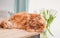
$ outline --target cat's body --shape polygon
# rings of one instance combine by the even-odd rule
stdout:
[[[4,28],[9,28],[7,29],[12,28],[14,28],[21,29],[32,32],[39,32],[43,31],[46,25],[45,19],[44,19],[42,15],[38,14],[34,14],[24,13],[18,13],[10,17],[7,21],[3,21],[1,24],[1,27]]]

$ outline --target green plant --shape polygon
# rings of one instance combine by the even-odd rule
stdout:
[[[50,25],[56,17],[55,15],[56,13],[54,15],[51,13],[55,13],[50,11],[50,10],[42,10],[41,14],[42,14],[46,21],[46,30],[41,34],[43,34],[43,38],[48,38],[47,35],[46,31],[47,32],[48,31],[50,35],[55,36],[51,33],[50,29]]]

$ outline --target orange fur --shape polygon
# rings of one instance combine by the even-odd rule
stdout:
[[[10,17],[7,21],[3,21],[1,24],[2,27],[5,28],[16,28],[21,29],[32,32],[42,32],[44,29],[46,25],[45,19],[44,19],[42,15],[38,14],[31,14],[23,12],[24,13],[18,13]],[[9,24],[10,22],[11,24],[9,26]],[[8,23],[8,22],[9,22],[9,23]]]

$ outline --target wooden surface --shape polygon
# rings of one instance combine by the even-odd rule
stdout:
[[[28,32],[23,30],[15,29],[0,29],[0,38],[25,38],[30,37],[36,35],[40,34],[39,33],[33,32]]]

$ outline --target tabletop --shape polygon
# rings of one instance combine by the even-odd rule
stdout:
[[[0,38],[25,38],[30,37],[36,35],[40,34],[39,33],[33,32],[28,32],[23,30],[17,29],[0,29]]]

